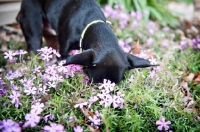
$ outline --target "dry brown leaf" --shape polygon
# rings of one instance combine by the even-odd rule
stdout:
[[[148,58],[152,58],[153,57],[154,58],[155,57],[155,53],[151,50],[148,50],[147,52],[147,56]]]
[[[69,98],[69,102],[77,104],[83,103],[88,101],[84,100],[86,99],[80,98],[78,99],[74,99],[76,100],[70,99]]]
[[[200,83],[200,71],[197,76],[196,78],[195,76],[194,82],[196,83]]]
[[[89,117],[90,116],[88,112],[89,112],[89,110],[83,107],[82,111],[85,117]]]
[[[6,32],[2,32],[0,35],[0,39],[1,39],[6,42],[10,42],[11,39],[9,35],[8,36]]]
[[[52,96],[51,94],[46,94],[46,96],[45,94],[41,100],[41,103],[45,103],[49,101],[47,100],[49,100],[53,97]]]
[[[141,51],[140,48],[139,40],[138,40],[135,45],[134,48],[134,54],[140,54]]]
[[[182,88],[182,92],[184,95],[185,96],[191,97],[190,90],[188,87],[188,83],[184,81],[182,81],[180,85]]]
[[[84,116],[89,117],[89,116],[93,117],[94,115],[94,113],[83,107],[82,111],[84,115]]]
[[[87,125],[89,129],[89,132],[100,132],[100,130],[98,129],[94,129],[92,126],[88,125]]]
[[[1,49],[2,52],[4,52],[8,51],[8,45],[5,43],[3,43]]]
[[[190,73],[187,77],[183,78],[186,82],[190,82],[194,79],[195,75],[194,73]]]
[[[20,30],[21,28],[19,24],[18,23],[14,23],[11,25],[15,28]]]

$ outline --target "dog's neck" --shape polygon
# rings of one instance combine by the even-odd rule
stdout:
[[[113,33],[112,29],[110,25],[106,23],[97,23],[90,26],[85,33],[84,38],[82,44],[83,51],[84,50],[90,49],[101,50],[107,50],[113,48],[117,48],[117,50],[119,46],[118,44],[118,40],[114,33]]]
[[[110,25],[111,25],[111,22],[110,21],[106,21],[106,22],[102,20],[95,20],[91,22],[84,28],[84,30],[82,32],[79,43],[80,51],[81,53],[82,51],[82,41],[84,38],[86,32],[89,27],[94,24],[101,23],[106,23]]]

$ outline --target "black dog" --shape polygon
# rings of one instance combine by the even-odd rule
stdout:
[[[118,83],[123,77],[126,70],[135,68],[152,66],[147,60],[140,58],[124,52],[119,46],[118,41],[109,24],[106,23],[106,18],[102,12],[100,7],[95,0],[23,0],[21,5],[21,9],[17,17],[17,19],[20,24],[27,43],[28,50],[37,53],[37,49],[41,49],[42,39],[42,34],[48,36],[46,28],[51,27],[56,31],[57,36],[51,35],[55,37],[50,37],[52,43],[56,42],[57,37],[58,35],[59,48],[62,59],[66,59],[66,65],[71,64],[78,64],[84,66],[84,71],[94,83],[98,83],[103,81],[103,79],[108,79],[113,82]],[[75,49],[79,49],[82,48],[83,52],[77,55],[69,56],[69,51]],[[80,40],[81,34],[83,38]]]

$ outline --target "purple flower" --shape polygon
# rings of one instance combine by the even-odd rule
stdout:
[[[89,103],[88,108],[90,108],[92,104],[98,100],[98,97],[96,96],[91,96],[89,100]]]
[[[24,91],[26,94],[27,95],[32,95],[30,94],[35,95],[36,94],[37,88],[33,87],[28,87],[24,89]]]
[[[68,119],[70,123],[71,122],[75,122],[76,121],[76,117],[71,115]]]
[[[153,29],[149,29],[148,32],[152,35],[154,35],[154,30]]]
[[[120,40],[118,41],[120,46],[124,51],[124,52],[128,53],[131,49],[131,46],[126,42],[122,40]]]
[[[158,127],[158,130],[162,131],[163,129],[163,128],[167,131],[169,128],[169,126],[167,126],[171,124],[171,121],[169,121],[165,122],[165,118],[163,117],[160,118],[160,119],[156,121],[156,125],[158,125],[157,129]]]
[[[84,79],[83,83],[86,84],[88,84],[90,80],[89,77],[85,76]]]
[[[8,91],[8,87],[5,87],[5,82],[3,80],[2,81],[0,77],[0,97],[4,96],[7,92]]]
[[[195,49],[199,49],[200,51],[200,38],[196,39],[193,39],[192,41],[192,45]]]
[[[153,77],[154,79],[156,74],[155,70],[151,70],[153,71],[150,71],[149,77],[153,79]]]
[[[37,112],[35,110],[30,110],[32,111],[28,114],[26,114],[25,118],[26,120],[25,125],[24,123],[23,127],[29,127],[27,126],[35,127],[40,121],[40,117],[39,117]]]
[[[171,29],[167,26],[162,29],[165,31],[169,31]]]
[[[22,105],[21,104],[19,100],[18,97],[20,97],[20,93],[14,90],[12,91],[12,95],[9,96],[10,99],[12,99],[12,103],[16,105],[14,106],[18,108],[20,106],[18,105]]]
[[[141,20],[143,17],[142,13],[140,12],[136,12],[136,18],[137,20]]]
[[[79,107],[81,109],[89,103],[86,102],[85,102],[78,104],[74,105],[74,108],[78,108]]]
[[[45,47],[38,50],[37,51],[43,54],[48,54],[52,53],[52,48],[49,48],[45,46]]]
[[[62,57],[61,56],[55,49],[52,49],[52,53],[58,57]]]
[[[10,84],[10,88],[13,90],[19,90],[20,88],[19,87],[15,85],[11,82]]]
[[[114,90],[115,84],[116,83],[111,83],[111,81],[106,79],[104,79],[103,84],[102,83],[100,87],[99,85],[99,89],[100,89],[104,88],[106,91],[106,93],[109,93]]]
[[[99,100],[100,105],[104,105],[104,107],[107,107],[111,105],[113,101],[113,99],[111,95],[109,94],[98,94],[98,95],[101,100],[100,102]]]
[[[78,126],[74,127],[74,132],[83,132],[83,128],[81,126]]]
[[[53,66],[49,66],[45,69],[45,73],[52,75],[56,74],[57,73],[56,69],[56,65],[51,65]]]
[[[151,57],[149,60],[152,65],[154,65],[158,64],[156,58]]]
[[[14,52],[9,50],[9,51],[4,53],[4,58],[9,60],[10,61],[14,60],[14,56],[17,54]]]
[[[41,70],[41,66],[36,66],[35,64],[33,71],[33,73],[40,73],[41,72],[40,68]]]
[[[99,110],[95,110],[95,116],[96,114],[97,118],[101,118],[101,114],[97,111]]]
[[[46,85],[43,85],[42,87],[41,83],[38,88],[39,91],[41,95],[43,95],[48,94],[46,93],[50,90],[49,89],[48,90]]]
[[[50,126],[44,126],[43,130],[44,128],[44,132],[65,132],[64,129],[64,128],[61,124],[51,123]]]
[[[142,13],[140,12],[132,12],[131,11],[130,16],[136,18],[137,20],[141,20],[143,17]]]
[[[180,50],[185,50],[183,49],[187,48],[187,41],[182,40],[180,43]]]
[[[46,124],[48,120],[52,120],[56,118],[52,115],[50,114],[47,115],[43,117],[43,118],[45,122]]]
[[[39,114],[43,111],[44,105],[45,104],[41,103],[38,102],[36,103],[35,104],[31,106],[31,109],[35,111],[35,113]]]
[[[0,123],[0,130],[2,130],[2,132],[21,132],[21,129],[18,123],[16,123],[10,119],[6,119],[8,120],[2,120]]]
[[[47,86],[49,86],[49,88],[56,88],[57,84],[56,82],[49,82],[48,81]]]
[[[120,93],[122,92],[118,92],[116,96],[115,94],[113,97],[113,107],[115,108],[120,107],[118,108],[123,108],[124,98],[123,100],[122,96],[125,96]]]
[[[169,44],[170,43],[166,40],[165,39],[162,43],[163,48],[164,47],[167,47]]]
[[[15,51],[15,54],[18,55],[24,55],[28,53],[27,51],[22,50],[19,50]]]
[[[153,44],[154,40],[155,39],[150,38],[148,39],[147,39],[146,43],[147,41],[147,45],[149,45],[149,46]]]
[[[24,87],[25,89],[31,87],[35,86],[34,85],[33,82],[34,78],[32,79],[27,80],[26,78],[22,80],[19,81],[24,85]]]
[[[97,96],[91,96],[89,100],[90,103],[93,103],[97,101],[98,100]]]
[[[93,117],[90,116],[88,117],[92,123],[96,126],[100,126],[101,119],[100,121],[99,117],[98,119],[96,115],[93,115]]]
[[[132,24],[131,25],[135,30],[138,26],[138,21],[137,20],[133,20]]]

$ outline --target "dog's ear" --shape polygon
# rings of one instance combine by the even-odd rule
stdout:
[[[129,69],[137,68],[141,68],[153,66],[159,66],[157,65],[151,65],[149,61],[142,58],[140,58],[138,57],[127,53],[127,59],[129,63]]]
[[[90,66],[92,67],[96,65],[92,63],[95,55],[95,52],[93,50],[89,49],[90,50],[86,50],[79,54],[74,55],[70,56],[66,59],[66,64],[65,62],[64,66],[67,65],[72,64],[76,64],[86,66]]]

